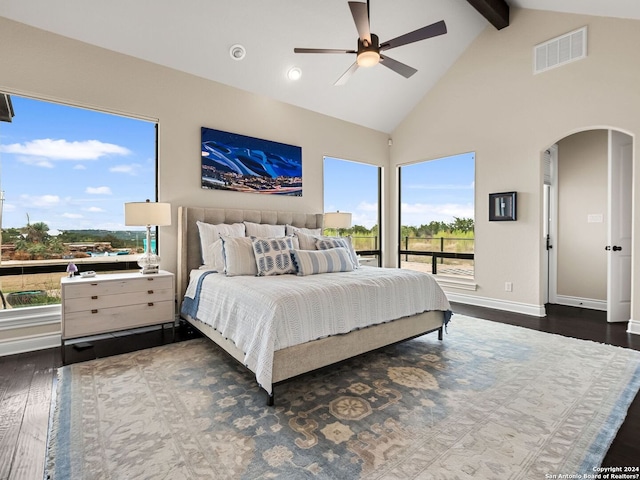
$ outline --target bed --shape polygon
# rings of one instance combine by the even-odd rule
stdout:
[[[286,225],[301,229],[316,229],[322,226],[322,214],[308,214],[291,212],[190,207],[178,207],[178,265],[177,280],[181,317],[254,373],[258,383],[268,394],[268,405],[274,405],[274,386],[303,374],[391,344],[435,331],[442,341],[443,331],[451,313],[446,297],[431,275],[403,270],[362,266],[350,271],[302,276],[293,274],[264,277],[252,275],[227,276],[204,266],[198,222],[212,225],[250,223],[261,225]],[[392,305],[381,292],[391,297],[407,296],[406,300]],[[340,248],[333,251],[336,255],[345,249]]]

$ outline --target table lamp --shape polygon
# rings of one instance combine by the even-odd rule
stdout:
[[[324,213],[323,224],[323,228],[335,228],[338,232],[340,234],[341,229],[347,229],[351,227],[352,218],[352,214],[344,212],[337,211],[333,212]]]
[[[125,203],[125,226],[146,226],[146,244],[145,253],[140,256],[138,260],[138,264],[141,268],[140,273],[145,274],[159,273],[160,257],[151,251],[151,226],[166,226],[171,225],[171,207],[170,203],[151,202],[147,198],[146,202],[135,202]]]

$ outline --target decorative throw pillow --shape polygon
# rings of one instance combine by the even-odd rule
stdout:
[[[258,274],[255,258],[252,245],[251,238],[247,237],[231,237],[221,236],[223,248],[224,266],[224,273],[228,276],[253,275],[254,276]]]
[[[285,237],[285,225],[281,225],[261,224],[244,221],[246,232],[246,236],[249,237],[253,236],[258,237]]]
[[[315,244],[317,250],[327,250],[327,249],[343,247],[349,251],[354,268],[358,268],[359,264],[357,255],[353,246],[351,236],[345,237],[321,237],[317,239]]]
[[[243,223],[227,224],[211,224],[199,221],[196,222],[198,228],[200,239],[202,259],[203,266],[204,265],[213,267],[215,260],[213,257],[213,252],[209,247],[222,236],[235,237],[245,237],[245,227]]]
[[[291,254],[297,270],[297,275],[303,276],[324,273],[345,272],[352,271],[354,268],[349,250],[342,247],[338,247],[327,250],[292,250]]]
[[[291,251],[294,247],[292,237],[251,237],[253,251],[257,268],[257,276],[265,276],[295,273],[295,266],[291,257]]]
[[[316,250],[316,241],[321,238],[321,235],[310,234],[302,231],[294,231],[294,237],[298,239],[300,247],[300,249],[305,250]]]

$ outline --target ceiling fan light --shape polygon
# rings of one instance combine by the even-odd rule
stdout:
[[[357,59],[357,64],[361,67],[369,67],[374,66],[378,64],[380,60],[380,56],[378,52],[369,50],[370,51],[363,51],[358,54]]]

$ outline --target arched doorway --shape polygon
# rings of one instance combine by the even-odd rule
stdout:
[[[547,272],[544,288],[548,290],[545,302],[607,311],[607,320],[611,322],[628,322],[630,318],[631,292],[631,273],[632,163],[633,137],[619,130],[609,129],[589,129],[567,135],[543,152],[545,172],[543,248],[545,252],[543,270]]]

